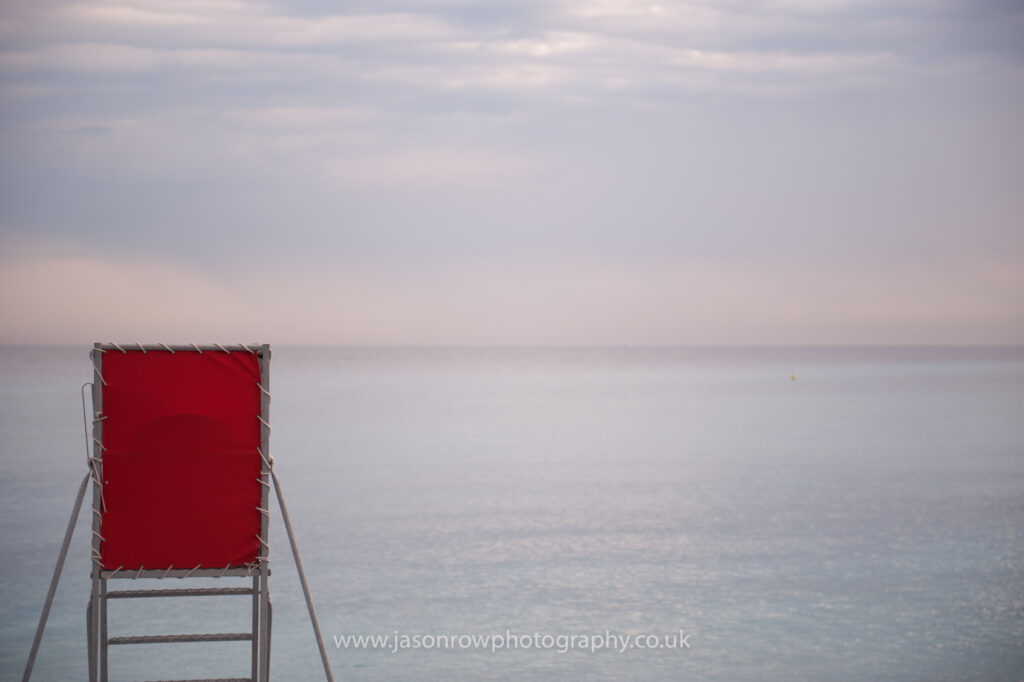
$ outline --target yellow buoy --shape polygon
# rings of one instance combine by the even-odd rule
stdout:
[[[790,379],[792,380],[790,381],[795,381],[796,379],[797,378],[795,373],[792,373]]]

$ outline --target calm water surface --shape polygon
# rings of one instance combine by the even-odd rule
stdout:
[[[326,635],[407,634],[689,634],[690,649],[609,651],[505,650],[330,650],[338,679],[398,682],[408,680],[1021,680],[1024,667],[1024,349],[738,349],[622,350],[319,349],[277,348],[272,363],[272,446]],[[19,680],[85,459],[79,387],[91,378],[87,349],[2,349],[0,353],[0,511],[4,559],[0,580],[0,679]],[[87,514],[83,513],[33,680],[85,680],[85,607],[88,596]],[[274,517],[274,677],[279,680],[323,679],[280,519]],[[112,680],[239,676],[248,670],[246,644],[128,646],[111,651]],[[162,604],[114,603],[110,635],[247,629],[248,605],[244,598],[201,599]]]

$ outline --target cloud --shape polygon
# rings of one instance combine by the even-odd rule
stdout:
[[[208,14],[197,12],[177,12],[154,9],[152,5],[110,4],[98,4],[92,5],[80,3],[58,9],[54,14],[54,19],[77,23],[91,23],[105,26],[126,28],[153,27],[179,29],[183,27],[191,27],[209,25],[214,21]],[[242,9],[241,3],[205,3],[200,7],[193,6],[188,8],[205,12],[227,8]]]
[[[157,10],[152,3],[123,1],[116,3],[77,3],[56,7],[45,19],[69,33],[117,35],[126,31],[152,41],[173,41],[179,43],[202,43],[258,49],[277,48],[311,48],[342,44],[409,42],[432,40],[450,36],[454,31],[446,23],[429,15],[400,12],[296,16],[281,12],[264,3],[235,1],[162,3]]]
[[[298,16],[272,4],[235,1],[163,3],[158,9],[141,2],[59,4],[14,14],[5,32],[14,44],[25,40],[22,34],[38,35],[34,49],[9,49],[0,58],[5,69],[18,73],[51,70],[78,72],[133,73],[174,70],[204,74],[245,71],[278,80],[314,75],[415,88],[554,93],[556,89],[602,93],[629,91],[642,98],[647,90],[789,92],[814,87],[862,87],[866,83],[877,86],[919,66],[903,40],[916,37],[897,27],[910,10],[873,4],[857,10],[845,2],[810,7],[803,3],[684,3],[568,2],[534,14],[535,27],[523,32],[503,24],[475,25],[457,10],[443,14],[411,6],[388,12]],[[947,68],[972,62],[965,57]],[[766,85],[763,75],[775,80]]]
[[[326,164],[323,169],[329,181],[343,186],[380,185],[415,186],[427,189],[440,186],[457,186],[463,191],[470,191],[479,186],[529,175],[540,161],[523,154],[503,154],[488,150],[460,149],[449,147],[404,149],[391,153],[380,153],[363,157],[357,156],[346,156]]]
[[[0,65],[12,72],[61,71],[97,74],[140,73],[171,69],[233,71],[246,70],[253,71],[270,66],[277,68],[300,68],[315,61],[300,55],[278,55],[262,52],[225,49],[153,49],[106,43],[75,43],[56,45],[36,50],[4,53],[0,58]]]
[[[1,343],[85,343],[112,338],[169,338],[183,340],[179,335],[186,331],[223,338],[233,333],[257,332],[258,307],[243,292],[224,285],[195,270],[149,258],[118,260],[60,249],[64,255],[28,255],[18,258],[5,258],[0,266],[0,316],[5,322]]]
[[[927,342],[931,344],[1012,344],[1024,341],[1024,317],[1017,304],[1024,292],[1024,262],[978,261],[937,268],[930,264],[882,266],[844,262],[734,262],[671,259],[637,264],[583,260],[492,265],[467,263],[442,269],[427,263],[399,269],[345,266],[311,256],[290,265],[286,259],[253,273],[228,264],[215,276],[160,260],[96,255],[52,245],[6,259],[0,272],[0,316],[7,321],[0,343],[52,342],[83,343],[96,339],[196,341],[257,339],[280,343],[352,344],[409,343],[413,344],[660,345],[773,344],[898,344]]]
[[[26,281],[53,281],[73,290],[68,274],[120,291],[122,310],[162,333],[141,300],[150,297],[180,314],[184,325],[220,327],[201,299],[259,320],[234,282],[265,272],[278,319],[301,338],[369,342],[586,342],[736,342],[1015,339],[1017,321],[1005,292],[1020,292],[1013,270],[1023,257],[1021,177],[1024,137],[1014,115],[1024,102],[1019,8],[1012,4],[766,0],[633,3],[619,0],[490,3],[390,0],[362,6],[239,0],[9,2],[0,12],[0,146],[0,238],[46,238],[68,246],[5,259],[7,288],[27,293]],[[33,327],[57,334],[86,323],[56,299],[32,297],[39,309],[56,311]],[[136,283],[149,268],[163,281],[201,283],[187,290]],[[349,327],[314,314],[331,306],[359,322]],[[21,320],[37,319],[10,296],[3,310]],[[873,310],[854,294],[859,290],[887,303]]]

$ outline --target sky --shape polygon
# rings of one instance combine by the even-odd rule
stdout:
[[[1024,6],[1016,0],[711,0],[648,3],[619,0],[387,0],[258,2],[251,0],[2,0],[0,15],[0,344],[88,344],[94,341],[434,345],[1024,345]]]

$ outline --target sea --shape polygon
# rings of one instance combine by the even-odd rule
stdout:
[[[336,680],[387,682],[461,680],[934,681],[1018,681],[1024,679],[1024,348],[319,348],[275,347],[271,367],[271,446]],[[0,680],[20,680],[79,483],[87,470],[80,387],[92,379],[88,348],[2,348],[0,360]],[[279,509],[271,507],[272,679],[290,681],[325,679]],[[87,680],[85,607],[89,596],[88,508],[79,520],[32,680]],[[110,652],[110,681],[242,677],[250,672],[247,642],[114,646]],[[109,635],[244,631],[250,627],[250,601],[241,596],[112,601]],[[195,580],[194,585],[247,586],[245,579]],[[132,588],[157,586],[142,578]]]

